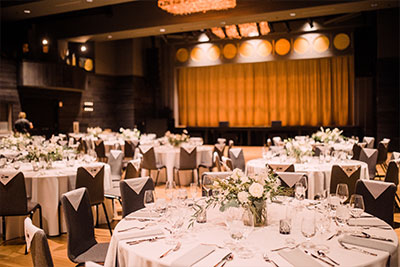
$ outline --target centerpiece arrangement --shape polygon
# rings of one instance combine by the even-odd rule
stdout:
[[[313,134],[311,138],[314,139],[315,142],[326,143],[333,142],[335,143],[343,141],[345,138],[342,134],[343,131],[338,129],[339,128],[335,128],[332,130],[329,128],[323,129],[325,128],[321,127],[320,130]]]
[[[284,140],[284,145],[286,152],[287,155],[291,157],[295,158],[297,163],[300,163],[303,157],[308,156],[312,156],[313,154],[313,148],[311,142],[308,142],[310,141],[305,139],[303,140],[297,140],[289,138]]]
[[[34,142],[30,144],[25,148],[28,153],[26,157],[27,160],[36,162],[40,160],[40,159],[45,160],[48,164],[48,168],[51,168],[52,164],[53,161],[62,160],[63,156],[64,150],[63,146],[60,145],[55,142],[52,142],[52,140],[45,140],[47,141],[39,142]]]
[[[94,137],[99,137],[97,136],[103,132],[102,128],[98,127],[89,127],[88,126],[87,131],[88,134],[93,136]]]
[[[271,199],[281,192],[280,182],[276,175],[271,171],[266,171],[254,176],[247,176],[239,169],[234,169],[232,173],[229,177],[222,179],[216,178],[212,186],[212,196],[208,199],[206,208],[212,205],[220,204],[220,211],[224,211],[231,207],[237,207],[241,206],[249,209],[254,217],[254,226],[263,226],[267,224],[267,219],[266,200]]]
[[[183,130],[182,134],[173,134],[169,131],[166,132],[164,137],[165,137],[172,146],[179,147],[182,143],[186,143],[189,142],[190,137],[187,131],[188,130]]]
[[[27,145],[31,143],[31,138],[29,134],[20,134],[16,133],[16,134],[11,135],[0,140],[0,149],[7,149],[18,150],[20,151],[24,149]]]
[[[140,131],[136,128],[132,129],[134,130],[129,129],[125,129],[121,127],[119,130],[120,133],[124,140],[135,140],[133,139],[139,140],[140,138]]]

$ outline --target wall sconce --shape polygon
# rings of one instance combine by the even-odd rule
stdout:
[[[44,38],[43,40],[42,38],[42,49],[43,53],[48,53],[49,51],[49,43],[48,39]]]
[[[93,102],[89,101],[86,102],[85,101],[83,107],[84,111],[89,112],[93,112],[94,110],[93,106]]]

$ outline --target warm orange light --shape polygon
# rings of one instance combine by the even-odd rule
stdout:
[[[230,8],[234,8],[236,5],[236,0],[158,0],[158,7],[166,11],[175,15],[186,15],[192,13],[196,13],[201,12],[205,13],[206,11],[215,10],[225,10]]]

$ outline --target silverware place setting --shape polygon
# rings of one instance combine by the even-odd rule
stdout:
[[[216,267],[222,267],[227,263],[225,262],[229,261],[233,260],[233,256],[234,257],[232,252],[230,252],[222,258],[218,263],[213,266]]]
[[[177,251],[181,248],[181,242],[178,242],[174,247],[166,251],[166,252],[159,256],[159,258],[162,258],[168,255],[169,253]]]
[[[139,244],[143,242],[154,242],[160,239],[164,239],[166,237],[162,236],[160,237],[155,237],[142,239],[138,240],[130,241],[125,242],[130,245],[134,245]]]
[[[361,234],[351,234],[351,236],[359,237],[361,238],[372,239],[382,241],[391,242],[395,242],[392,239],[379,236],[369,234],[365,232],[361,232]]]
[[[315,258],[333,267],[336,265],[332,263],[323,258],[316,255],[312,253],[307,250],[304,250],[305,253],[313,257],[314,258]]]
[[[375,253],[370,252],[365,250],[358,247],[353,246],[349,246],[345,244],[341,241],[338,241],[338,242],[341,246],[343,248],[347,250],[351,250],[356,251],[369,255],[373,256],[377,256],[377,254]]]

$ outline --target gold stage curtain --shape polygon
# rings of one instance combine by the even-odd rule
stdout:
[[[181,68],[177,70],[177,84],[179,103],[179,125],[194,126],[218,126],[219,121],[229,121],[230,125],[239,127],[268,126],[275,120],[281,120],[283,126],[353,125],[353,119],[354,61],[352,56],[340,56],[327,58],[300,60],[278,61],[244,64],[228,64],[205,67],[193,67]]]

